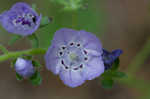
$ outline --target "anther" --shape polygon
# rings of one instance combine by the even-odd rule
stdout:
[[[75,45],[73,44],[75,43],[70,43],[71,46]]]
[[[85,50],[84,49],[84,54],[88,55],[87,54],[87,51]]]
[[[66,47],[63,46],[62,49],[64,50]]]
[[[80,45],[81,44],[77,44],[78,48]]]
[[[83,65],[81,63],[80,68],[83,68]]]
[[[85,61],[89,59],[87,58],[86,56],[84,59]]]
[[[62,53],[64,52],[59,52],[60,55],[64,54]]]

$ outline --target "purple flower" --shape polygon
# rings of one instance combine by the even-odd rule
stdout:
[[[22,2],[18,2],[20,3],[15,3],[17,4],[13,5],[11,9],[2,13],[0,16],[0,23],[2,24],[3,28],[5,28],[8,32],[24,36],[30,35],[34,32],[36,31],[40,24],[41,16],[42,15],[38,16],[38,14],[27,4]]]
[[[103,55],[102,53],[104,63],[105,69],[106,70],[110,69],[112,66],[112,65],[117,58],[119,58],[119,56],[124,52],[122,50],[118,49],[111,51],[113,52],[108,52],[107,50],[103,49]]]
[[[46,66],[48,70],[52,71],[55,75],[59,75],[61,80],[65,83],[64,84],[70,87],[75,87],[79,86],[85,82],[87,80],[91,80],[101,75],[104,71],[104,66],[102,58],[102,48],[101,43],[98,38],[94,35],[92,33],[81,30],[81,31],[72,30],[72,29],[63,28],[63,29],[58,30],[55,34],[50,47],[49,48],[45,56]]]
[[[31,77],[35,72],[35,69],[32,64],[32,61],[23,59],[24,58],[19,58],[16,60],[15,67],[15,71],[20,75],[25,78]]]

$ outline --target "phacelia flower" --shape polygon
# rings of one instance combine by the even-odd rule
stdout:
[[[85,30],[78,31],[70,29],[64,28],[57,31],[56,32],[52,41],[51,45],[48,50],[45,56],[46,66],[48,70],[52,71],[55,75],[59,75],[61,80],[65,83],[64,84],[70,87],[75,87],[79,86],[85,82],[87,80],[91,80],[101,75],[104,71],[104,66],[102,58],[102,48],[101,43],[97,37],[93,34],[89,32],[83,31]]]
[[[35,72],[35,69],[32,64],[32,61],[23,59],[24,58],[19,58],[16,60],[15,67],[15,71],[21,76],[25,78],[31,77]]]
[[[103,54],[102,55],[104,63],[105,69],[106,70],[110,69],[111,68],[113,63],[114,63],[117,58],[119,58],[119,56],[124,52],[122,50],[118,49],[111,51],[113,52],[108,52],[107,50],[103,49]]]
[[[22,2],[18,2],[20,3],[15,3],[17,4],[13,5],[11,9],[2,13],[0,16],[0,22],[4,29],[5,28],[8,32],[16,34],[23,36],[31,35],[32,33],[36,31],[40,24],[41,16],[42,15],[38,16],[38,14],[27,4]]]

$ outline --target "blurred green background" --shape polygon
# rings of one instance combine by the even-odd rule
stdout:
[[[126,71],[130,62],[131,62],[137,53],[141,50],[147,39],[150,35],[150,1],[148,0],[103,0],[86,0],[85,4],[88,4],[88,7],[85,9],[80,9],[76,11],[62,11],[63,6],[50,2],[50,0],[0,0],[0,14],[5,10],[10,8],[14,3],[22,1],[32,5],[32,4],[36,4],[38,13],[42,13],[42,15],[52,17],[53,21],[47,26],[43,28],[36,31],[40,42],[40,47],[47,47],[50,45],[50,41],[55,31],[61,28],[66,27],[75,29],[80,30],[85,30],[93,33],[97,35],[101,40],[105,49],[111,50],[119,48],[123,49],[124,53],[121,57],[121,63],[120,67],[121,71]],[[138,97],[142,95],[134,87],[130,87],[116,83],[111,90],[106,90],[101,87],[99,79],[96,79],[92,81],[88,81],[81,86],[73,89],[65,86],[61,81],[58,76],[54,76],[51,72],[49,72],[44,68],[42,71],[43,81],[42,85],[36,87],[32,86],[29,82],[25,81],[26,82],[20,82],[16,81],[15,76],[15,71],[10,67],[10,63],[11,62],[7,61],[0,64],[1,67],[0,72],[0,99],[103,99],[138,99]],[[24,38],[15,43],[13,46],[8,46],[7,44],[13,34],[10,34],[1,27],[0,28],[0,43],[6,46],[9,50],[13,51],[27,49],[32,48],[28,40],[29,39]],[[136,76],[139,78],[143,78],[149,81],[149,74],[150,66],[149,68],[150,63],[147,59],[141,69],[137,72]],[[38,57],[44,66],[44,62],[42,56]]]

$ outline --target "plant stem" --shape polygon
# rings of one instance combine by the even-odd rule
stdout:
[[[142,97],[148,95],[149,95],[150,91],[150,87],[149,82],[141,78],[138,78],[135,74],[140,68],[140,66],[142,66],[147,58],[149,57],[150,53],[150,39],[149,37],[146,43],[143,47],[141,51],[140,51],[132,62],[128,67],[127,71],[128,75],[128,78],[125,78],[120,80],[119,79],[120,83],[128,85],[129,87],[133,87],[137,89],[142,93]],[[144,99],[146,99],[145,97]]]
[[[128,74],[128,77],[121,79],[119,79],[119,82],[122,84],[126,85],[130,88],[134,88],[138,90],[141,94],[142,96],[141,97],[143,97],[149,95],[150,91],[150,86],[149,82],[141,78],[137,78],[137,77],[130,74]],[[143,99],[147,99],[148,98],[141,98]],[[140,99],[142,99],[140,98],[138,98]]]
[[[39,42],[37,37],[36,34],[33,34],[27,37],[31,40],[32,48],[38,48],[39,46]]]
[[[128,70],[126,71],[130,74],[133,74],[138,71],[141,65],[144,64],[145,60],[147,59],[150,54],[150,38],[149,38],[141,51],[142,52],[139,52],[131,64],[128,66]]]
[[[42,48],[35,48],[31,49],[22,51],[12,52],[5,53],[5,54],[0,56],[0,62],[5,61],[12,58],[16,58],[22,55],[32,55],[41,54],[45,54],[46,53],[46,49]]]

